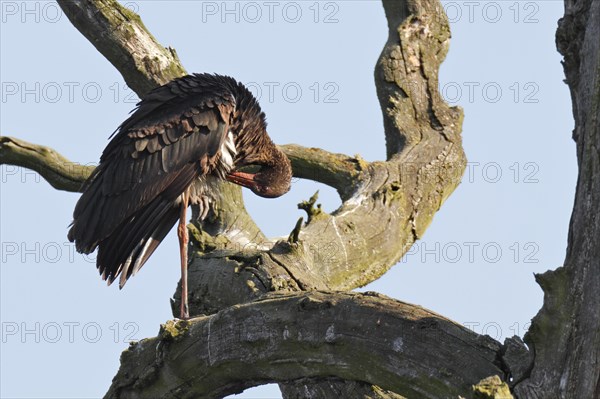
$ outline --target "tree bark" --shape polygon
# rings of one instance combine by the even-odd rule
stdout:
[[[565,0],[565,15],[559,22],[556,38],[558,50],[564,57],[563,64],[572,99],[575,124],[573,136],[576,143],[579,172],[573,213],[570,222],[567,253],[564,265],[556,270],[537,275],[536,279],[544,291],[544,305],[533,321],[525,340],[535,354],[535,361],[529,378],[517,385],[515,391],[519,398],[600,398],[600,119],[600,2],[593,0]]]
[[[405,399],[407,398],[393,392],[384,390],[376,386],[364,382],[343,380],[339,378],[325,378],[319,379],[303,378],[298,380],[279,385],[284,399],[307,399],[330,398],[358,398],[389,399]]]
[[[314,291],[296,294],[271,294],[249,304],[233,306],[214,315],[183,321],[169,322],[162,327],[158,337],[144,340],[131,345],[121,358],[122,365],[106,397],[111,398],[159,397],[164,398],[219,398],[259,384],[309,378],[329,378],[333,375],[351,381],[365,381],[412,398],[449,398],[470,393],[472,383],[491,375],[503,374],[498,354],[501,346],[488,336],[480,336],[461,326],[430,311],[371,293],[329,293]]]
[[[185,75],[185,71],[180,62],[174,49],[162,47],[146,28],[137,14],[113,0],[84,0],[80,1],[62,0],[57,0],[58,4],[74,26],[119,70],[128,86],[141,96],[152,89],[180,76]]]
[[[56,189],[72,192],[79,192],[82,184],[87,179],[94,169],[94,166],[86,166],[71,162],[51,148],[29,143],[22,140],[10,137],[0,136],[0,164],[7,164],[24,167],[36,171],[42,176]]]

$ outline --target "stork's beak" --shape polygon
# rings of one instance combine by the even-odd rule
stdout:
[[[254,180],[254,174],[250,173],[240,172],[232,172],[227,175],[227,180],[234,183],[251,189],[256,187],[256,183]]]

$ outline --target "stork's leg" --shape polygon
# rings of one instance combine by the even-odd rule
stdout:
[[[189,319],[188,296],[188,288],[187,279],[188,275],[187,271],[188,263],[188,234],[186,218],[186,214],[189,202],[189,192],[186,191],[182,196],[182,199],[180,207],[180,218],[178,226],[178,234],[180,247],[181,269],[181,295],[180,318],[185,320]]]

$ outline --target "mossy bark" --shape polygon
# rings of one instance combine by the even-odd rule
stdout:
[[[273,293],[247,304],[233,306],[210,316],[196,318],[179,327],[172,325],[162,327],[160,336],[135,343],[123,354],[121,368],[106,397],[111,398],[159,397],[164,398],[217,398],[238,392],[248,387],[265,383],[304,380],[284,387],[285,396],[306,398],[304,386],[320,379],[328,381],[327,395],[335,393],[334,387],[343,387],[347,382],[331,379],[332,375],[351,382],[350,387],[360,387],[359,392],[349,392],[349,398],[361,392],[372,397],[399,397],[384,391],[399,392],[410,398],[440,398],[475,397],[471,393],[473,383],[491,375],[504,374],[496,357],[501,345],[489,337],[478,335],[460,325],[422,308],[370,293],[336,293],[312,291],[292,294]]]

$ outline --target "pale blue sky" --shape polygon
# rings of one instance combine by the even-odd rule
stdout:
[[[444,97],[465,109],[464,146],[470,164],[462,183],[441,209],[420,243],[382,278],[365,288],[431,309],[497,339],[522,333],[543,302],[532,274],[562,265],[576,178],[576,165],[571,105],[554,39],[556,24],[564,9],[561,1],[444,2],[452,22],[452,43],[439,80]],[[1,398],[98,397],[105,393],[117,369],[120,352],[127,347],[126,341],[156,335],[159,324],[171,317],[169,301],[179,278],[177,239],[172,232],[144,268],[122,291],[101,282],[94,265],[94,256],[77,255],[65,237],[78,194],[55,191],[34,172],[3,166],[1,170],[0,305],[2,325],[0,391]],[[187,71],[226,73],[248,84],[258,96],[269,121],[269,133],[277,143],[294,143],[362,156],[369,161],[385,158],[381,116],[373,82],[373,66],[388,35],[382,7],[375,1],[226,3],[191,1],[127,1],[162,44],[175,47]],[[0,133],[51,146],[73,161],[96,163],[111,133],[133,107],[138,98],[125,88],[119,74],[68,21],[53,2],[1,2],[1,104]],[[333,190],[312,182],[296,181],[290,194],[278,200],[264,200],[245,192],[248,209],[268,235],[287,235],[300,215],[295,205],[319,189],[324,209],[332,212],[340,202]],[[245,398],[279,398],[276,385],[245,391]]]

